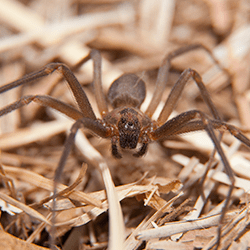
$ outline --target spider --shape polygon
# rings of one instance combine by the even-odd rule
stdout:
[[[193,131],[201,130],[205,130],[211,139],[224,164],[225,170],[231,181],[231,185],[221,219],[222,220],[234,186],[234,175],[229,163],[220,145],[220,139],[215,134],[214,130],[228,131],[235,137],[250,147],[250,140],[237,128],[222,121],[199,74],[194,70],[189,68],[183,71],[178,80],[173,87],[157,120],[153,121],[151,119],[161,99],[163,91],[167,82],[168,75],[171,60],[176,57],[191,50],[202,49],[208,52],[214,62],[218,65],[217,61],[207,49],[201,45],[191,45],[181,48],[167,55],[163,61],[158,73],[154,94],[152,99],[145,113],[139,109],[145,98],[146,90],[144,81],[135,74],[125,74],[114,81],[109,89],[107,96],[108,101],[114,110],[109,111],[105,96],[102,89],[101,76],[101,56],[99,51],[93,50],[82,60],[74,67],[76,69],[88,60],[92,59],[94,63],[94,78],[93,82],[94,86],[97,105],[102,118],[98,120],[83,89],[71,70],[67,66],[62,63],[53,63],[49,64],[39,71],[29,74],[18,80],[8,84],[0,88],[0,93],[4,92],[16,87],[33,81],[57,71],[65,78],[73,93],[80,110],[49,96],[38,95],[26,96],[0,110],[0,117],[8,113],[32,102],[51,108],[63,113],[76,121],[71,128],[71,131],[65,143],[64,149],[55,176],[55,180],[58,180],[69,153],[78,129],[83,127],[88,129],[98,136],[111,139],[111,147],[112,155],[118,159],[122,157],[121,151],[124,149],[137,149],[133,156],[140,157],[146,153],[148,144],[153,141]],[[197,110],[191,110],[183,113],[169,120],[167,120],[174,109],[183,90],[186,84],[191,77],[198,87],[204,101],[212,113],[213,119],[210,119],[204,112]]]

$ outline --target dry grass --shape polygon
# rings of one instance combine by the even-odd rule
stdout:
[[[112,81],[124,72],[133,72],[143,77],[147,84],[147,97],[142,109],[146,108],[152,95],[158,69],[164,56],[175,49],[187,44],[200,43],[209,48],[228,73],[220,72],[203,50],[192,51],[173,60],[169,82],[161,106],[181,71],[189,67],[197,70],[201,75],[223,120],[245,129],[246,135],[250,128],[250,90],[249,86],[250,34],[250,4],[248,0],[197,1],[173,0],[166,1],[80,0],[0,0],[0,84],[3,85],[41,68],[51,61],[60,61],[71,67],[88,54],[91,48],[99,48],[103,57],[103,85],[106,92]],[[147,156],[137,159],[125,154],[122,160],[115,160],[111,155],[109,141],[95,137],[86,131],[79,131],[76,142],[65,167],[58,190],[56,226],[55,235],[58,247],[65,249],[127,249],[210,249],[215,245],[220,213],[229,189],[230,182],[216,154],[203,186],[198,185],[206,169],[213,147],[206,133],[194,133],[170,140],[151,143]],[[33,103],[1,118],[0,146],[1,150],[0,187],[1,222],[0,239],[0,249],[47,249],[51,232],[51,193],[53,189],[53,176],[63,149],[63,144],[73,121],[57,113]],[[228,134],[224,134],[222,144],[236,176],[236,185],[223,228],[220,249],[245,249],[250,246],[248,202],[248,193],[250,189],[250,150]],[[75,106],[71,92],[57,73],[31,84],[1,94],[0,103],[2,107],[17,100],[21,96],[35,94],[48,94]],[[193,109],[199,109],[209,113],[195,84],[191,83],[186,86],[174,114]],[[84,88],[96,113],[98,113],[91,85],[93,72],[91,61],[75,73]]]

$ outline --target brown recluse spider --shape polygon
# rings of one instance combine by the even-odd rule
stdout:
[[[103,138],[110,138],[112,154],[116,158],[122,158],[121,149],[136,149],[140,143],[139,149],[133,155],[137,157],[143,156],[146,152],[148,143],[162,138],[166,138],[188,132],[200,130],[205,130],[211,139],[216,149],[220,156],[227,174],[231,181],[229,192],[222,213],[218,233],[218,245],[220,240],[220,234],[222,222],[233,190],[235,180],[233,172],[220,144],[220,139],[215,134],[214,130],[228,131],[235,137],[250,147],[250,140],[244,136],[239,129],[222,121],[205,87],[199,74],[194,70],[189,68],[183,71],[178,80],[173,87],[157,120],[153,122],[151,119],[160,101],[167,82],[171,59],[189,51],[197,49],[203,49],[209,54],[214,62],[218,65],[218,63],[207,49],[200,45],[191,45],[179,49],[167,55],[163,61],[158,73],[155,89],[152,99],[145,113],[140,110],[140,106],[144,100],[146,92],[145,83],[139,77],[134,74],[124,74],[113,82],[108,92],[107,98],[113,110],[109,111],[105,96],[103,92],[101,81],[101,57],[98,51],[92,49],[91,53],[75,66],[76,69],[88,60],[92,59],[94,63],[94,78],[93,82],[95,91],[96,100],[102,119],[97,119],[94,113],[90,103],[83,89],[71,70],[67,66],[62,63],[53,63],[49,64],[39,71],[29,74],[18,80],[4,86],[0,88],[0,94],[13,88],[27,83],[48,75],[56,71],[60,73],[65,78],[71,89],[78,104],[80,110],[49,96],[38,95],[26,96],[0,110],[0,117],[31,102],[35,102],[41,105],[52,108],[63,113],[76,121],[71,128],[70,133],[65,143],[63,152],[55,174],[55,183],[58,182],[78,129],[82,127],[89,129],[97,135]],[[169,120],[167,120],[174,109],[179,98],[186,84],[191,77],[197,85],[204,101],[212,113],[213,119],[211,119],[204,113],[198,110],[193,110],[185,112]]]

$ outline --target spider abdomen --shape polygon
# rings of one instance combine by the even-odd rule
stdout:
[[[144,101],[146,93],[146,90],[144,81],[140,79],[137,75],[133,74],[124,74],[113,82],[108,92],[108,99],[113,108],[116,108],[124,106],[124,107],[129,106],[139,108],[143,101]]]

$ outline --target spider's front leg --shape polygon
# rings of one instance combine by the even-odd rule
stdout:
[[[92,118],[82,118],[78,120],[71,126],[70,132],[64,144],[63,153],[62,151],[61,157],[55,172],[54,179],[52,207],[52,230],[50,246],[54,246],[55,242],[54,234],[55,230],[55,226],[54,228],[55,223],[56,213],[55,214],[56,208],[57,186],[60,181],[61,176],[68,157],[70,153],[72,147],[78,130],[83,127],[88,129],[93,132],[97,135],[101,137],[106,138],[110,136],[111,132],[111,128],[105,127],[100,121],[91,119]]]
[[[223,150],[220,144],[220,140],[215,136],[214,130],[220,123],[220,127],[225,125],[218,119],[217,123],[209,119],[206,114],[198,110],[193,110],[189,111],[183,113],[176,117],[168,121],[164,124],[158,128],[152,131],[151,135],[153,140],[157,140],[166,137],[174,135],[180,134],[185,126],[189,126],[192,132],[193,131],[200,130],[201,128],[205,130],[212,141],[218,154],[219,154],[224,166],[225,171],[229,178],[231,183],[227,197],[223,208],[221,213],[220,222],[218,229],[217,248],[220,244],[221,232],[221,228],[231,197],[235,182],[235,179],[233,171]],[[232,131],[236,131],[235,127],[231,126]],[[199,119],[198,122],[196,121],[193,122],[194,119]],[[248,146],[250,146],[250,142],[247,138],[248,142]],[[186,132],[191,132],[186,129],[185,133]],[[190,127],[188,124],[193,124]],[[197,126],[195,129],[195,124]]]
[[[250,147],[250,140],[244,135],[240,129],[234,126],[220,120],[210,120],[210,123],[214,129],[225,132],[228,132],[247,146]],[[188,121],[185,123],[179,124],[174,128],[171,129],[169,125],[169,128],[166,137],[168,136],[172,136],[177,135],[188,133],[194,131],[205,130],[205,127],[203,122],[199,120],[195,121]],[[163,127],[164,129],[165,125],[165,123]]]
[[[90,118],[82,118],[78,120],[71,126],[70,133],[66,140],[64,145],[64,149],[59,162],[58,166],[56,170],[55,176],[54,178],[55,182],[59,182],[61,174],[65,165],[72,146],[74,144],[74,140],[77,132],[81,127],[86,128],[93,132],[97,135],[103,138],[108,138],[111,134],[111,128],[105,126],[100,122],[98,120],[94,120]]]
[[[152,140],[157,140],[166,137],[183,133],[183,128],[195,119],[199,119],[199,123],[196,123],[200,126],[196,128],[195,127],[196,122],[192,124],[193,126],[191,131],[195,131],[203,129],[207,132],[208,135],[211,139],[217,151],[218,152],[225,167],[225,170],[229,177],[232,183],[234,183],[234,175],[229,163],[222,149],[219,141],[216,136],[214,132],[215,127],[218,128],[220,123],[221,126],[225,126],[225,123],[219,121],[215,122],[215,121],[209,119],[206,114],[198,110],[193,110],[184,112],[168,121],[164,124],[158,128],[151,132]],[[186,129],[185,133],[186,132],[191,132]],[[230,129],[234,128],[233,125]]]

